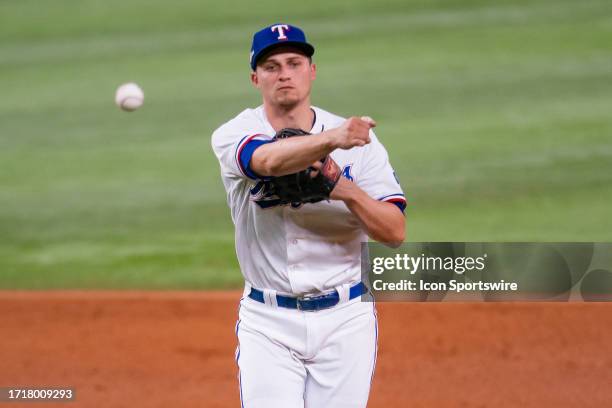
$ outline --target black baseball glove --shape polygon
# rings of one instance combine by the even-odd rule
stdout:
[[[272,178],[271,183],[274,189],[274,193],[280,198],[281,204],[300,203],[315,203],[320,201],[329,199],[330,194],[337,183],[341,175],[340,168],[331,157],[328,155],[320,160],[322,164],[320,171],[310,166],[306,169],[292,174]],[[284,128],[276,133],[274,139],[283,139],[293,137],[305,137],[310,134],[300,129]]]

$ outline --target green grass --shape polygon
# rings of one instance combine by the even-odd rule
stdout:
[[[612,231],[612,2],[591,0],[413,1],[291,2],[279,10],[277,1],[206,3],[199,1],[55,1],[5,0],[0,7],[0,288],[238,288],[242,281],[235,256],[232,225],[216,161],[210,148],[210,133],[245,107],[258,106],[260,97],[248,82],[248,53],[252,32],[268,23],[281,20],[303,25],[317,49],[318,78],[313,93],[313,104],[343,115],[370,115],[380,122],[376,132],[386,146],[409,200],[407,236],[410,241],[611,241]],[[113,92],[120,83],[135,80],[146,90],[144,109],[129,115],[113,106]]]

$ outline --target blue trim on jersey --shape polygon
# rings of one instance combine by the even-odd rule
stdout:
[[[405,210],[407,205],[405,201],[404,202],[398,201],[387,201],[385,202],[389,202],[395,205],[399,208],[402,213],[405,213]]]
[[[250,164],[253,154],[256,149],[262,145],[273,142],[273,140],[249,140],[241,149],[239,155],[239,164],[245,175],[250,178],[256,180],[263,178],[257,174],[251,169]]]
[[[378,199],[380,201],[382,201],[386,199],[387,198],[395,196],[401,197],[405,197],[404,194],[400,193],[394,193],[396,194],[392,194],[384,196]]]
[[[243,142],[248,138],[252,138],[256,136],[254,135],[245,135],[239,142],[236,147],[236,150],[234,154],[234,158],[236,162],[236,164],[240,172],[244,175],[244,170],[243,170],[239,159],[240,151],[241,151]]]
[[[241,404],[241,408],[244,408],[243,395],[242,388],[241,373],[239,364],[240,352],[239,329],[241,321],[241,319],[239,318],[236,325],[235,332],[238,343],[238,346],[235,360],[238,367],[238,372],[239,388]],[[243,296],[240,300],[238,309],[238,313],[239,315],[240,311],[244,297]]]
[[[394,194],[391,194],[378,199],[380,201],[388,202],[391,203],[395,205],[399,208],[402,213],[405,213],[405,210],[407,205],[404,194],[398,193]]]

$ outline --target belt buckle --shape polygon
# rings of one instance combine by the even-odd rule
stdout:
[[[296,298],[296,302],[297,310],[308,312],[314,312],[320,310],[319,307],[317,307],[305,309],[301,306],[301,302],[305,302],[312,301],[325,296],[326,295],[318,294],[307,294]]]
[[[321,310],[327,309],[334,306],[323,307],[315,303],[314,307],[310,309],[304,309],[300,304],[300,302],[305,301],[315,301],[322,300],[329,296],[331,296],[336,292],[335,292],[312,294],[307,294],[303,296],[296,298],[296,305],[298,310],[308,312],[315,312]]]
[[[310,296],[306,295],[307,296],[301,296],[296,298],[296,306],[297,310],[302,311],[311,312],[317,310],[315,309],[303,309],[302,305],[301,307],[301,302],[310,300],[314,297]]]

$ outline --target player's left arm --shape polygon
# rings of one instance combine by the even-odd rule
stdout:
[[[350,182],[347,178],[341,177],[331,194],[330,198],[344,201],[351,212],[359,219],[370,238],[390,246],[399,246],[405,238],[405,218],[404,213],[406,202],[402,189],[390,163],[387,151],[377,138],[373,131],[370,132],[371,143],[361,148],[361,156],[355,159],[353,176]]]
[[[376,200],[371,197],[357,185],[342,176],[329,197],[332,199],[342,200],[353,214],[359,219],[370,238],[393,247],[401,245],[405,238],[405,217],[401,210],[396,204],[389,202]]]

